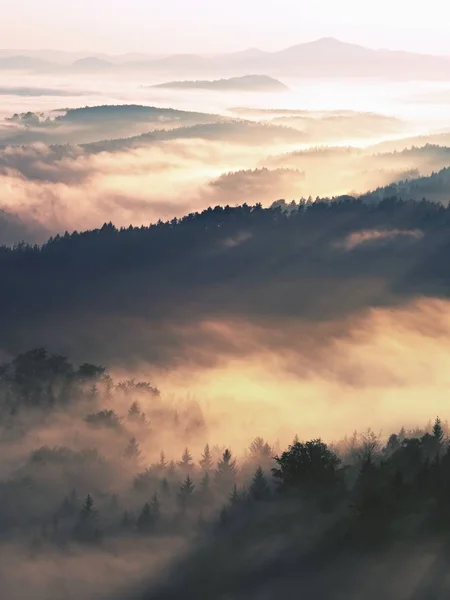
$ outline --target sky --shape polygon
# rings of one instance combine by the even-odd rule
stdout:
[[[0,42],[3,49],[52,49],[72,51],[88,50],[113,54],[132,52],[165,53],[195,52],[204,54],[258,47],[264,50],[274,51],[291,45],[329,36],[375,48],[380,47],[438,54],[450,54],[450,38],[449,34],[450,5],[442,0],[428,0],[426,4],[401,0],[381,0],[363,2],[359,0],[316,0],[302,3],[296,0],[172,0],[53,0],[0,0],[2,15],[0,21]]]

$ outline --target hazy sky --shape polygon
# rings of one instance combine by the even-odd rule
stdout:
[[[372,47],[385,47],[435,53],[450,53],[450,38],[449,34],[450,4],[440,0],[428,0],[425,4],[403,0],[380,0],[369,2],[358,0],[316,0],[301,2],[297,0],[29,0],[1,0],[0,41],[3,48],[14,48],[104,51],[110,53],[135,52],[201,52],[206,53],[242,49],[252,46],[273,50],[324,36],[331,36]]]

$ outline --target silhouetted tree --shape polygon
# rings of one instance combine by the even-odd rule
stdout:
[[[179,497],[179,501],[182,508],[184,509],[188,508],[192,506],[194,494],[195,487],[189,475],[188,475],[180,488]]]
[[[200,482],[198,493],[198,498],[200,505],[207,506],[211,504],[213,500],[213,494],[211,488],[211,484],[209,472],[205,471],[203,476]]]
[[[75,535],[80,541],[89,542],[99,541],[100,537],[100,533],[98,525],[98,513],[94,506],[94,502],[92,496],[88,494],[79,513],[79,517],[75,526]]]
[[[237,473],[236,460],[232,458],[230,450],[226,449],[222,455],[222,459],[218,462],[217,467],[214,473],[214,481],[215,485],[220,492],[225,493],[229,492],[234,485]]]
[[[434,423],[432,430],[433,436],[439,448],[443,445],[444,439],[444,432],[442,427],[442,423],[439,417],[437,417]]]
[[[194,466],[193,462],[192,457],[188,449],[189,448],[186,448],[182,456],[181,461],[177,462],[179,467],[183,473],[189,473],[193,470]]]
[[[259,466],[254,474],[252,482],[249,490],[250,496],[253,500],[260,501],[268,500],[270,498],[271,494],[266,478],[261,467]]]
[[[152,498],[150,506],[151,512],[155,523],[159,521],[161,514],[160,508],[160,504],[158,498],[157,493],[155,492]]]
[[[136,525],[137,529],[140,533],[144,533],[146,534],[150,533],[153,529],[154,525],[154,520],[151,509],[150,503],[146,502],[141,512],[138,517]]]
[[[161,492],[164,496],[169,497],[170,495],[170,487],[168,482],[166,478],[163,478],[161,482]]]
[[[272,470],[274,477],[278,479],[281,485],[281,490],[304,490],[316,488],[321,488],[334,485],[337,481],[336,473],[340,463],[340,459],[332,452],[328,448],[326,444],[319,439],[303,443],[299,442],[291,446],[280,456],[274,457],[279,467]]]
[[[200,462],[199,460],[199,464],[203,471],[208,472],[212,470],[213,466],[213,462],[212,455],[210,449],[209,444],[206,444]]]

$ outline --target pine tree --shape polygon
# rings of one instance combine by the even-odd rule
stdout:
[[[167,497],[168,497],[171,495],[170,491],[170,487],[168,482],[166,478],[163,478],[160,485],[162,494]]]
[[[85,520],[92,518],[95,514],[94,503],[93,499],[90,494],[88,494],[82,507],[80,512],[80,516]]]
[[[208,471],[205,472],[201,480],[198,494],[200,503],[204,506],[208,505],[212,502],[213,498],[211,487],[210,477]]]
[[[186,508],[191,506],[193,498],[195,487],[189,475],[188,474],[185,480],[180,488],[179,499],[182,508]]]
[[[200,459],[199,464],[203,471],[207,473],[211,471],[213,466],[212,454],[211,453],[209,444],[206,444],[202,456],[201,461]]]
[[[139,462],[142,457],[142,452],[138,443],[135,437],[132,437],[129,442],[124,452],[124,457],[130,461]]]
[[[160,505],[157,494],[155,491],[150,504],[150,507],[153,519],[156,523],[159,520],[160,516]]]
[[[81,541],[91,542],[100,540],[100,532],[98,526],[98,513],[94,506],[94,502],[92,496],[88,494],[81,508],[74,532],[77,538]]]
[[[222,459],[218,462],[216,470],[214,474],[214,482],[219,491],[223,493],[228,493],[235,482],[237,473],[236,460],[232,460],[232,454],[227,448],[223,454]]]
[[[273,455],[273,451],[271,447],[262,437],[259,436],[254,439],[249,448],[250,453],[253,458],[258,459],[269,459]]]
[[[141,415],[141,408],[138,402],[134,401],[130,406],[128,410],[128,419],[134,421],[136,421],[140,419]]]
[[[125,529],[130,529],[131,527],[131,520],[129,512],[126,510],[125,510],[122,516],[121,523],[121,527]]]
[[[178,463],[179,468],[185,473],[189,473],[193,468],[194,466],[193,462],[192,457],[187,447],[182,455],[182,459]]]
[[[231,506],[236,507],[239,503],[240,499],[240,495],[237,489],[237,487],[236,482],[233,487],[233,489],[229,497]]]
[[[444,439],[444,432],[442,427],[442,423],[439,417],[437,417],[434,423],[432,430],[433,437],[434,437],[439,447],[441,447],[443,443]]]
[[[160,457],[159,466],[161,470],[165,470],[167,468],[167,464],[165,454],[163,450],[162,450],[160,454]]]
[[[253,477],[252,483],[250,487],[250,495],[254,500],[258,501],[262,501],[266,500],[270,498],[270,489],[267,482],[266,478],[261,467],[259,466],[256,471]]]
[[[148,533],[152,529],[153,523],[153,518],[151,508],[149,503],[147,502],[144,506],[139,516],[138,517],[136,525],[139,532],[144,533]]]

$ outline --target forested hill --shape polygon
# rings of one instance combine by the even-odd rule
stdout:
[[[76,323],[86,328],[84,343],[93,336],[101,360],[103,351],[110,347],[114,326],[103,343],[98,335],[99,323],[109,319],[139,318],[158,325],[159,333],[166,320],[190,325],[201,320],[223,317],[257,319],[295,317],[320,320],[341,317],[369,306],[393,305],[410,297],[425,294],[446,296],[450,288],[447,264],[450,257],[450,209],[435,203],[388,200],[369,205],[346,196],[334,201],[305,202],[289,213],[279,207],[264,210],[261,206],[217,207],[164,223],[118,230],[110,223],[97,230],[56,236],[41,247],[22,245],[0,248],[0,273],[4,292],[0,297],[0,324],[4,349],[14,351],[36,345],[52,345],[51,329],[57,322],[60,329],[59,339],[66,339],[63,351],[73,354],[78,348]],[[158,357],[166,357],[165,336],[161,334]]]

